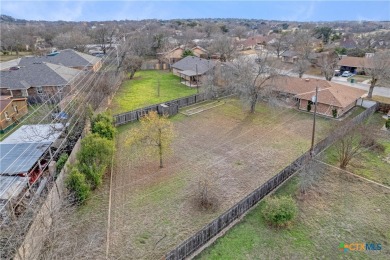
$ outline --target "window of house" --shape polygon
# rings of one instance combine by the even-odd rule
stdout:
[[[27,89],[23,89],[21,90],[22,94],[23,97],[27,97],[28,95]]]
[[[8,113],[9,112],[4,112],[4,113],[6,120],[9,120],[10,119]]]
[[[13,105],[15,106],[13,107],[15,112],[18,113],[18,109],[17,105]]]
[[[37,93],[39,94],[43,94],[43,88],[41,87],[37,87]]]

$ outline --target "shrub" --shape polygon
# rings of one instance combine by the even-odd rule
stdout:
[[[184,58],[188,56],[194,56],[194,54],[192,50],[191,49],[187,49],[183,51],[182,57]]]
[[[310,112],[311,110],[311,105],[310,101],[307,105],[307,111]]]
[[[115,135],[116,131],[115,127],[110,123],[109,123],[102,121],[97,121],[92,127],[92,133],[94,133],[98,134],[102,137],[104,137],[110,140],[113,140]]]
[[[57,173],[61,172],[61,171],[63,168],[65,164],[68,159],[68,157],[69,157],[67,153],[62,153],[57,161],[56,168]]]
[[[336,118],[338,113],[337,109],[333,109],[332,112],[333,119],[334,118]]]
[[[102,137],[104,137],[112,141],[116,133],[116,129],[113,125],[113,120],[112,116],[108,113],[102,113],[92,118],[91,122],[91,126],[92,132],[98,134]]]
[[[262,214],[265,221],[271,225],[279,227],[287,226],[290,222],[294,220],[297,214],[298,210],[296,203],[291,197],[287,196],[280,197],[276,197],[268,198],[265,202],[265,206],[262,211]]]
[[[81,203],[83,202],[89,197],[90,193],[90,188],[86,181],[85,176],[79,172],[77,168],[73,168],[68,176],[66,180],[66,187],[72,192],[73,192],[75,202]]]
[[[80,172],[84,175],[89,185],[94,189],[99,186],[102,182],[102,178],[107,167],[110,164],[112,155],[114,150],[113,141],[108,139],[104,138],[97,134],[88,134],[81,142],[81,146],[80,150],[77,154],[78,164],[78,168]]]
[[[113,153],[114,149],[113,145],[113,141],[104,138],[97,134],[88,134],[81,142],[81,148],[77,155],[77,158],[81,164],[91,165],[95,164],[96,165],[101,165],[108,166],[111,161],[111,157]]]
[[[106,169],[106,166],[100,166],[92,165],[80,164],[79,163],[78,168],[82,174],[86,177],[86,179],[92,190],[96,189],[96,188],[102,184],[102,180],[104,173]]]
[[[385,125],[386,129],[390,130],[390,118],[386,120],[388,121],[385,122]]]

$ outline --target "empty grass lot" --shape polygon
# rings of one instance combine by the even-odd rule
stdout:
[[[222,259],[226,260],[253,259],[389,259],[390,253],[390,223],[388,219],[390,212],[390,190],[371,183],[363,181],[337,170],[327,168],[326,173],[314,188],[310,190],[304,199],[300,197],[298,188],[299,176],[292,178],[277,191],[274,195],[291,195],[297,200],[299,211],[298,217],[293,225],[286,229],[277,229],[269,227],[261,217],[261,211],[264,206],[263,201],[255,208],[239,223],[198,256],[197,259]],[[343,252],[337,248],[341,242],[348,243],[379,243],[383,246],[381,251],[359,251]]]
[[[140,71],[136,73],[133,79],[124,81],[114,98],[110,107],[113,114],[117,114],[144,107],[149,105],[156,104],[190,95],[196,94],[196,88],[190,88],[180,83],[180,78],[167,71],[149,70],[151,71]],[[160,96],[158,96],[157,88],[159,79],[160,83]]]
[[[127,136],[138,123],[125,125],[118,128],[117,147],[115,158],[113,180],[110,252],[110,259],[159,259],[178,244],[195,233],[201,228],[277,173],[310,147],[312,115],[289,109],[276,108],[260,103],[254,115],[250,115],[242,109],[241,103],[235,99],[228,99],[225,104],[192,116],[177,115],[171,118],[177,135],[173,143],[173,153],[165,157],[165,167],[159,170],[157,158],[146,156],[142,147],[132,148],[125,145]],[[199,180],[208,180],[211,186],[210,191],[217,202],[213,210],[202,210],[197,203],[199,188]],[[329,129],[329,120],[320,118],[317,126],[318,131],[317,140],[324,137]]]

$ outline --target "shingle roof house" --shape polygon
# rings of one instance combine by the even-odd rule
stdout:
[[[198,74],[198,75],[202,75],[204,74],[215,66],[215,61],[196,57],[192,56],[188,56],[177,62],[172,65],[172,68],[177,70],[178,71],[182,71],[191,70],[195,72],[197,66]]]
[[[98,71],[102,65],[102,58],[94,56],[75,51],[76,50],[67,49],[60,51],[56,55],[52,56],[28,57],[22,57],[19,63],[19,66],[27,66],[36,63],[40,63],[44,62],[49,63],[60,65],[71,68],[82,70],[87,70]]]
[[[288,62],[293,63],[297,61],[298,59],[299,54],[297,52],[289,50],[285,51],[279,56],[281,56],[283,61],[286,62]]]
[[[312,97],[315,96],[315,90],[318,85],[318,100],[317,113],[327,116],[334,116],[332,111],[335,111],[337,118],[343,115],[356,105],[358,99],[365,95],[366,91],[328,81],[315,79],[305,79],[290,77],[280,77],[269,84],[273,86],[274,91],[285,94],[292,97],[297,103],[298,108],[302,110],[307,110],[309,102],[311,104]]]
[[[30,102],[34,101],[39,102],[44,98],[50,97],[58,92],[66,92],[70,90],[70,87],[77,78],[86,72],[59,65],[42,62],[40,63],[33,63],[27,66],[22,66],[17,70],[0,71],[1,80],[0,85],[1,95],[10,95],[14,97],[27,97]]]
[[[217,62],[211,60],[205,59],[200,58],[192,56],[188,56],[178,61],[172,65],[173,73],[174,74],[181,77],[185,81],[181,83],[191,86],[193,85],[197,86],[200,81],[201,76],[214,68]]]

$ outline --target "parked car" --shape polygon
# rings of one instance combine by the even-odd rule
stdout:
[[[352,73],[348,71],[344,71],[341,76],[344,77],[349,77],[354,75]]]
[[[341,74],[340,70],[334,70],[334,76],[340,76]]]

